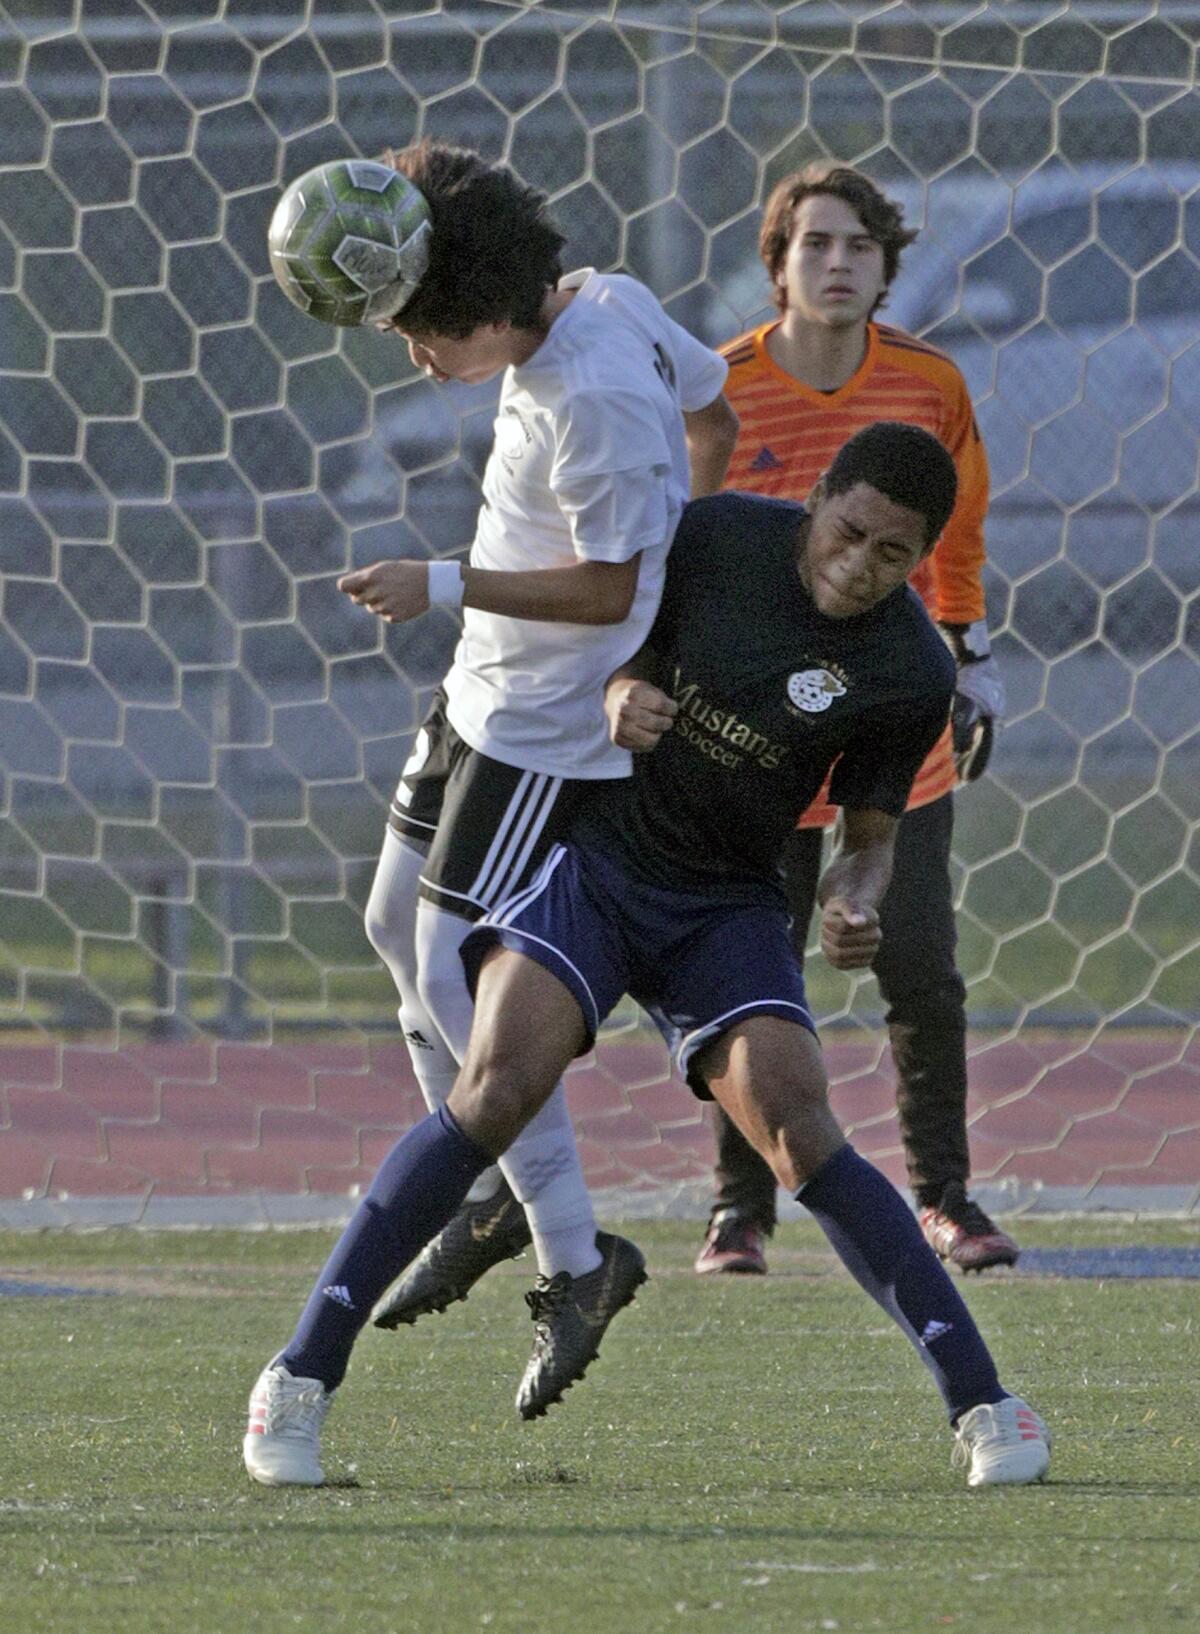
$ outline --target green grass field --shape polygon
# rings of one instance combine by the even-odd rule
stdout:
[[[239,1464],[246,1395],[260,1366],[285,1339],[330,1238],[324,1233],[121,1233],[0,1236],[0,1276],[109,1290],[103,1297],[0,1297],[0,1627],[8,1634],[284,1631],[450,1634],[629,1634],[961,1629],[976,1634],[1161,1634],[1200,1629],[1200,1293],[1197,1283],[993,1278],[963,1285],[1011,1385],[1029,1394],[1057,1436],[1051,1483],[1034,1489],[970,1493],[950,1461],[951,1440],[930,1382],[910,1348],[838,1268],[811,1227],[781,1227],[767,1280],[705,1284],[688,1272],[698,1228],[674,1223],[630,1228],[647,1251],[653,1280],[615,1325],[593,1373],[538,1425],[519,1422],[511,1398],[528,1350],[529,1321],[520,1297],[532,1274],[525,1261],[492,1275],[463,1306],[398,1336],[368,1331],[326,1430],[328,1489],[280,1493],[251,1486]],[[1021,1223],[1025,1244],[1197,1243],[1200,1221],[1127,1224],[1084,1220]]]

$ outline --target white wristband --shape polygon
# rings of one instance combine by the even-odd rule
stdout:
[[[462,606],[465,587],[460,563],[456,561],[437,560],[428,563],[428,594],[430,606],[439,606],[455,608]]]

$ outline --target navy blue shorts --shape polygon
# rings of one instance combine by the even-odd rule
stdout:
[[[698,1050],[752,1013],[775,1015],[816,1031],[806,1000],[802,970],[793,951],[786,906],[732,904],[705,892],[670,889],[631,876],[608,854],[573,843],[555,845],[530,885],[479,921],[464,941],[461,952],[472,997],[484,953],[497,943],[522,953],[544,966],[568,988],[581,1008],[588,1037],[583,1053],[590,1049],[602,1022],[626,991],[647,1011],[667,1040],[676,1067],[699,1097],[712,1099],[706,1085],[688,1070]]]

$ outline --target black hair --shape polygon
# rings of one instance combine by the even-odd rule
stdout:
[[[957,493],[957,470],[952,456],[937,438],[922,428],[902,422],[879,421],[860,429],[840,449],[821,480],[824,499],[848,491],[861,483],[870,486],[894,503],[925,516],[930,546],[938,539],[953,511]]]
[[[488,163],[472,151],[426,140],[384,155],[384,160],[412,182],[426,198],[431,214],[429,265],[417,288],[393,322],[405,334],[441,335],[462,340],[480,326],[506,322],[523,329],[539,329],[544,298],[561,276],[561,252],[565,239],[545,214],[545,195],[524,184],[506,167]]]

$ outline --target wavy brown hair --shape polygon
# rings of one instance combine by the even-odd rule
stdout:
[[[902,208],[887,198],[870,178],[852,167],[826,162],[812,164],[786,177],[775,186],[765,206],[759,237],[759,252],[771,278],[773,298],[779,310],[786,310],[786,292],[777,282],[778,272],[787,254],[798,206],[808,197],[821,193],[840,199],[856,212],[865,230],[883,249],[885,287],[872,311],[882,303],[899,267],[902,252],[917,236],[916,230],[904,228]]]
[[[507,321],[519,329],[539,329],[544,298],[561,276],[561,250],[566,240],[545,214],[545,195],[521,182],[508,168],[488,163],[470,150],[426,140],[384,155],[384,161],[409,179],[424,196],[432,213],[429,265],[417,288],[393,322],[404,334],[439,335],[462,339],[481,326]]]

